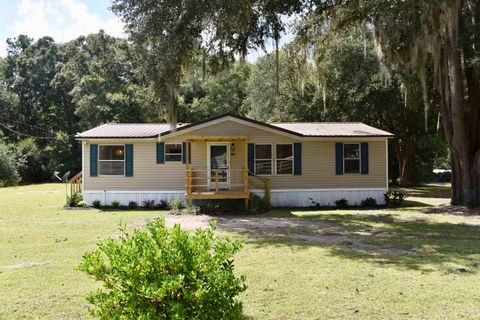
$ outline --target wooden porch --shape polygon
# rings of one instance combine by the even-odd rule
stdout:
[[[192,200],[227,199],[244,199],[246,207],[248,207],[250,196],[250,190],[251,186],[264,191],[266,203],[268,207],[270,203],[270,181],[268,177],[260,177],[256,175],[248,170],[248,155],[247,144],[248,138],[245,136],[190,136],[186,138],[186,152],[185,197],[188,203]],[[228,169],[209,168],[203,167],[192,167],[191,160],[191,144],[197,142],[223,142],[232,144],[234,143],[239,150],[242,149],[243,158],[241,167],[233,167],[229,159]],[[228,148],[228,158],[230,159],[231,148]],[[206,162],[211,161],[207,157]]]

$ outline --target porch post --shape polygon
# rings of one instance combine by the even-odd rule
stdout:
[[[247,139],[246,137],[243,141],[244,149],[243,147],[244,155],[244,159],[243,174],[244,192],[248,197],[249,195],[249,188],[248,161],[248,156],[247,143]],[[249,204],[249,197],[245,198],[245,209],[248,210]]]
[[[190,157],[189,152],[190,154],[190,147],[189,149],[190,144],[190,140],[186,140],[186,144],[185,148],[186,153],[185,157],[186,171],[186,201],[189,206],[191,203],[190,197],[191,191],[191,176],[190,165],[189,161]]]

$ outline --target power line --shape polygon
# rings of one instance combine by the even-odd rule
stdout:
[[[14,133],[27,137],[31,137],[36,139],[53,140],[57,140],[60,138],[55,137],[37,136],[24,133],[17,131],[8,127],[4,124],[0,122],[0,126]],[[73,135],[66,135],[69,137],[75,136],[75,134],[71,134]]]

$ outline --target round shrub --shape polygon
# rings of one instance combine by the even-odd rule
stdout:
[[[372,198],[373,197],[369,197],[361,201],[361,206],[364,207],[375,207],[377,206],[377,202],[376,199]]]
[[[242,247],[240,242],[217,236],[214,231],[215,225],[205,229],[197,229],[195,233],[182,230],[178,224],[171,229],[166,228],[163,220],[155,220],[147,223],[146,230],[136,230],[131,234],[122,229],[121,240],[110,239],[100,243],[97,250],[85,254],[78,268],[103,283],[102,289],[88,294],[87,300],[95,306],[89,313],[102,319],[240,319],[242,315],[242,304],[235,297],[246,289],[244,276],[236,277],[234,273],[233,255]]]
[[[182,201],[180,199],[176,198],[172,199],[171,200],[169,203],[170,213],[173,214],[180,214],[183,207]]]
[[[112,201],[111,204],[112,208],[117,209],[121,206],[120,205],[119,201]]]
[[[155,201],[153,200],[145,200],[143,203],[143,207],[146,209],[151,209],[149,210],[155,209]]]
[[[82,206],[81,203],[83,202],[83,198],[82,193],[78,192],[76,193],[74,193],[69,199],[69,206],[72,207],[78,207]]]
[[[131,209],[137,209],[138,207],[138,206],[137,202],[134,201],[130,201],[128,205],[128,208]]]
[[[96,208],[100,208],[101,206],[101,201],[97,199],[96,201],[95,199],[92,203],[92,206]]]
[[[343,198],[342,199],[336,200],[335,203],[336,207],[343,208],[347,208],[349,205],[349,203],[347,199]]]

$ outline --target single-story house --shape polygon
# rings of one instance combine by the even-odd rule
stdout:
[[[247,204],[250,193],[266,198],[273,206],[290,207],[303,207],[317,203],[323,205],[334,205],[335,201],[344,198],[351,204],[357,204],[369,197],[376,199],[378,203],[383,203],[383,194],[388,190],[388,140],[392,134],[361,123],[325,123],[319,122],[265,123],[230,114],[225,114],[188,124],[179,123],[174,131],[169,124],[105,124],[76,135],[82,146],[82,170],[81,189],[86,203],[91,204],[95,199],[108,206],[114,200],[125,206],[132,200],[140,205],[147,200],[161,201],[175,198],[185,201],[212,199],[245,199]]]

